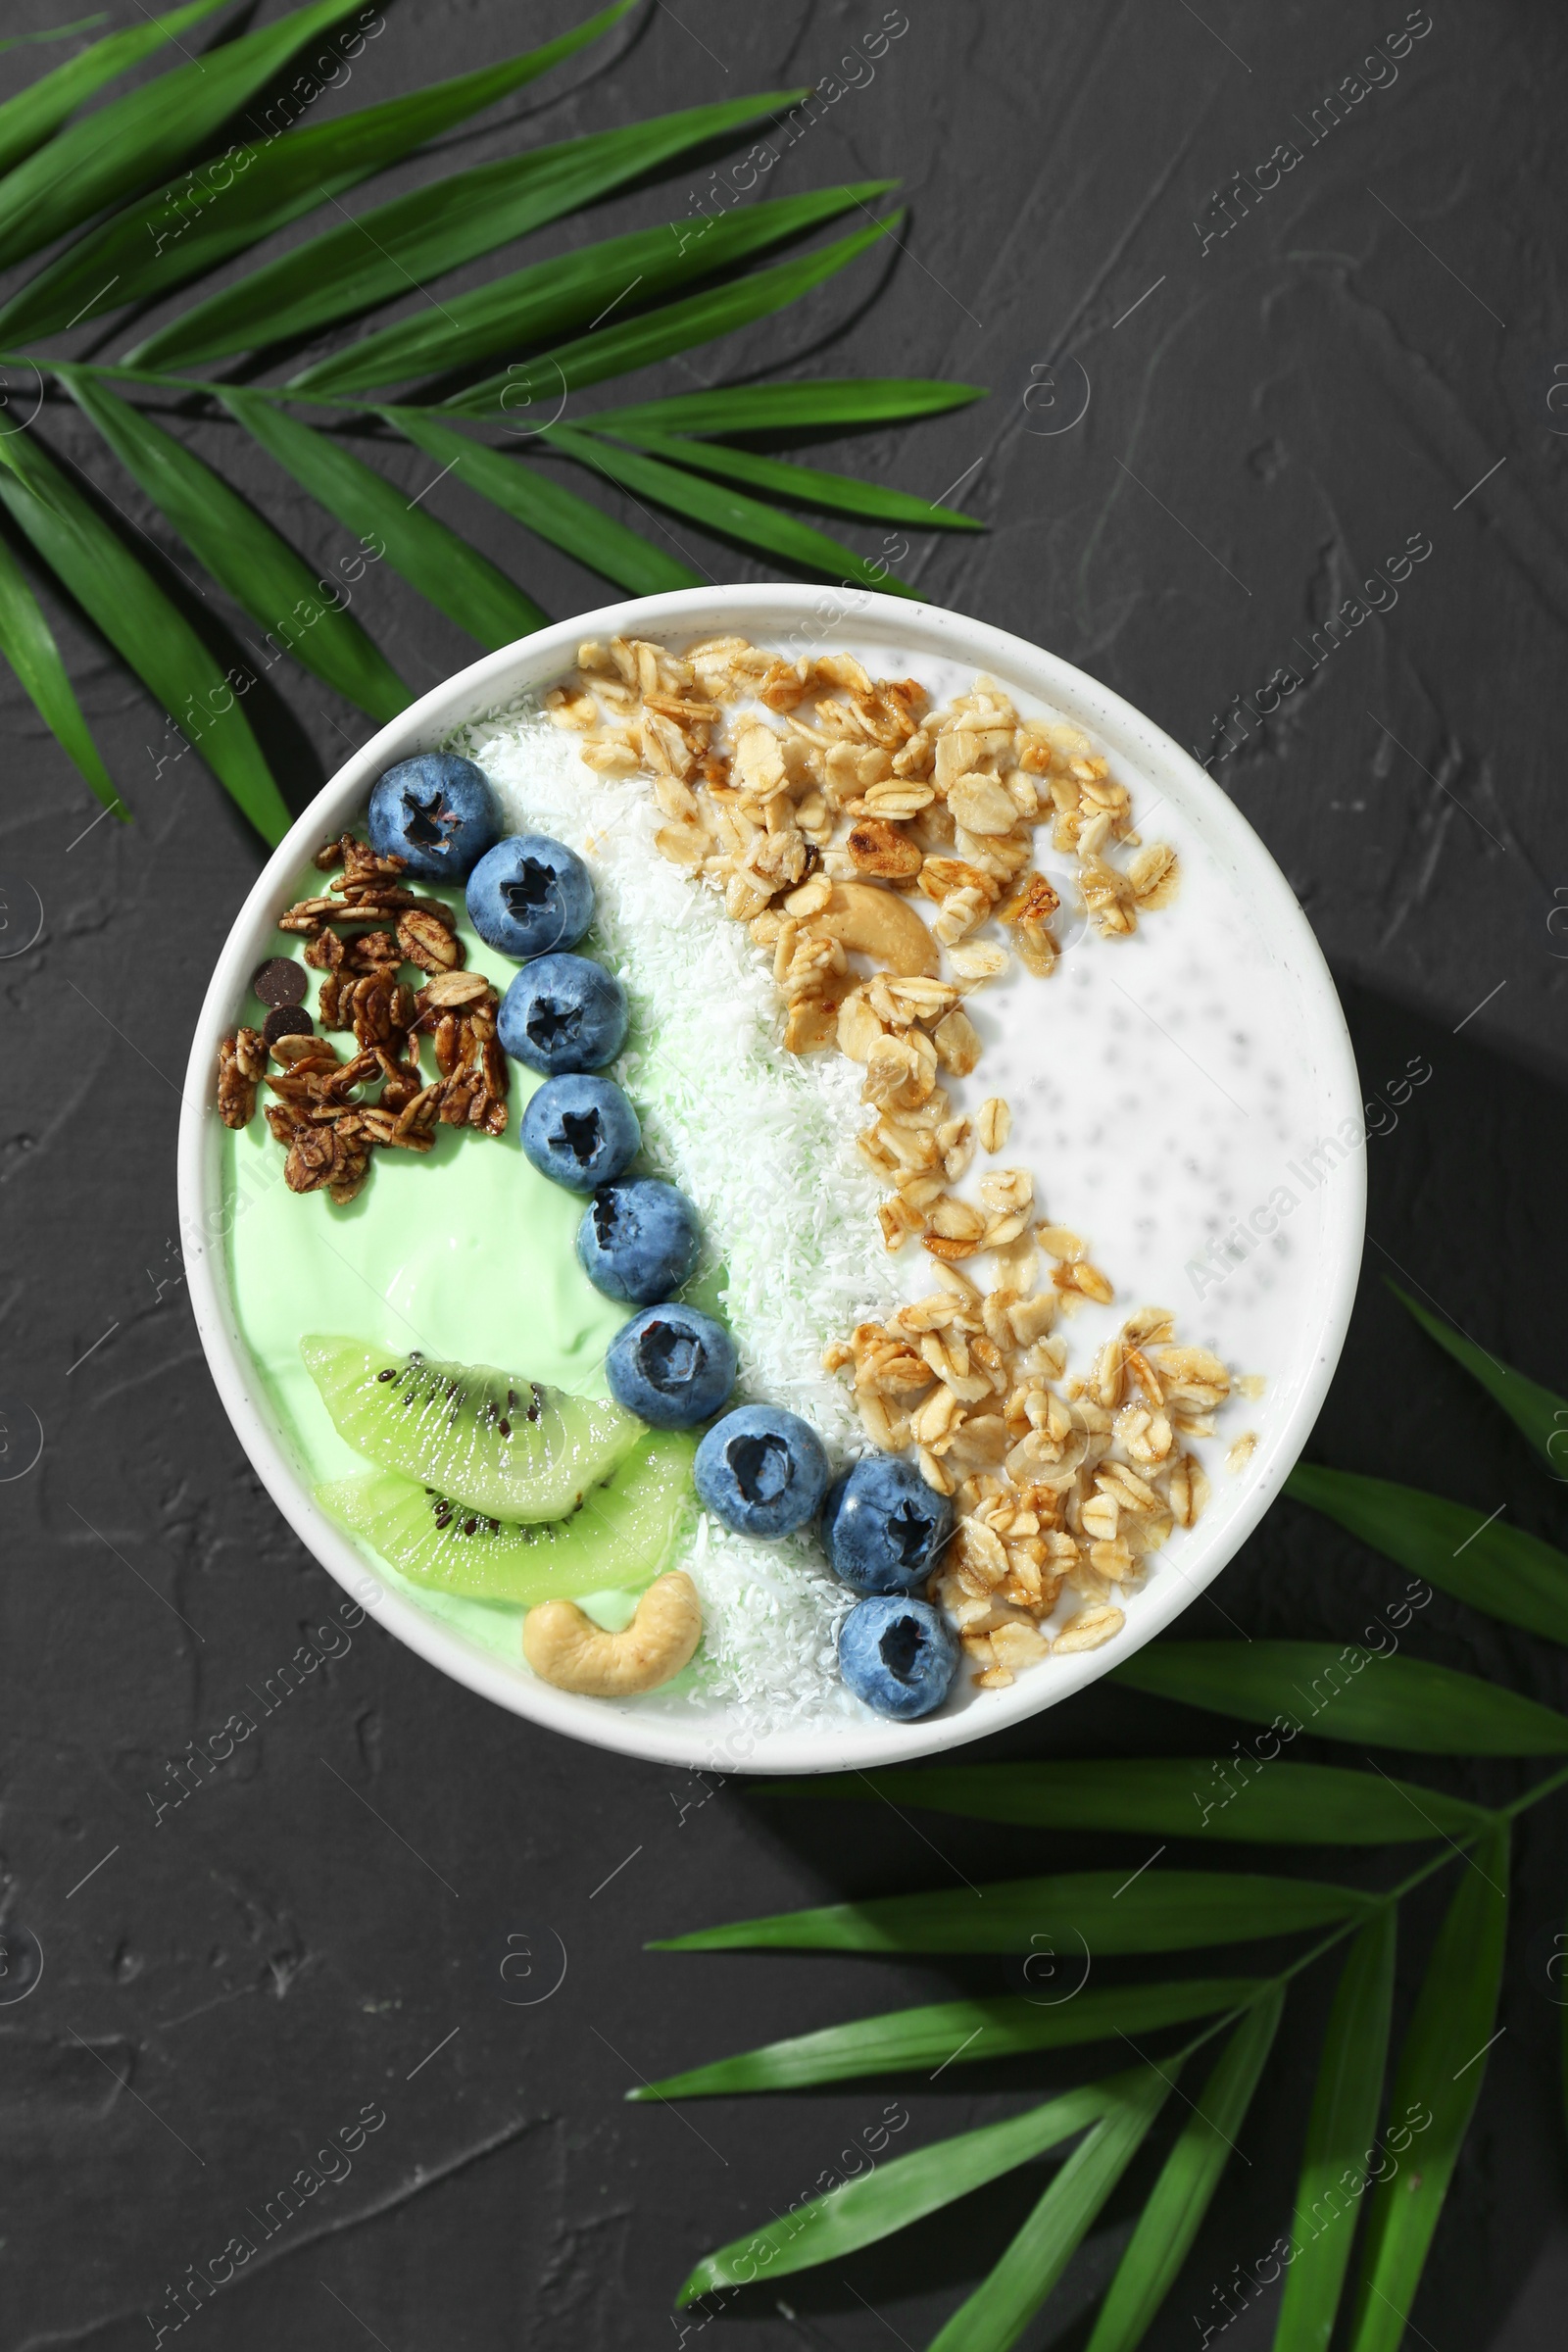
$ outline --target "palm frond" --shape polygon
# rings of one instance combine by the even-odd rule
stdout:
[[[810,255],[700,293],[576,339],[500,373],[452,398],[445,406],[458,413],[505,423],[525,403],[554,404],[558,396],[641,368],[722,337],[789,306],[838,272],[894,228],[903,215],[895,215]]]
[[[1276,1985],[1247,2011],[1196,2100],[1192,2112],[1153,2187],[1103,2302],[1086,2352],[1130,2352],[1141,2341],[1178,2275],[1216,2191],[1273,2044],[1284,2008],[1284,1988]]]
[[[875,589],[913,598],[917,594],[889,571],[885,563],[869,561],[839,541],[758,500],[601,440],[598,436],[560,424],[542,427],[542,436],[553,447],[640,500],[646,499],[756,552],[780,556],[790,563]]]
[[[1568,1475],[1568,1401],[1531,1379],[1436,1316],[1395,1283],[1388,1285],[1421,1327],[1478,1382],[1510,1418],[1559,1478]]]
[[[677,2307],[718,2287],[748,2282],[763,2272],[771,2278],[833,2260],[894,2233],[1098,2125],[1113,2104],[1128,2099],[1139,2075],[1129,2075],[1070,2091],[1022,2114],[939,2142],[858,2175],[748,2236],[715,2250],[696,2266],[677,2294]]]
[[[874,1799],[974,1819],[1081,1832],[1110,1831],[1286,1845],[1376,1845],[1461,1835],[1485,1822],[1483,1809],[1428,1787],[1338,1767],[1233,1755],[900,1768],[840,1779],[771,1782],[763,1792],[770,1797],[862,1803]]]
[[[1302,1463],[1292,1472],[1285,1490],[1296,1499],[1316,1508],[1417,1576],[1480,1611],[1560,1643],[1568,1643],[1568,1555],[1526,1532],[1508,1527],[1497,1518],[1390,1482]]]
[[[131,477],[160,510],[204,568],[264,630],[285,633],[296,660],[380,723],[394,716],[414,698],[347,610],[338,582],[329,590],[255,510],[185,447],[101,381],[77,369],[60,366],[56,370]]]
[[[623,307],[640,310],[669,290],[726,270],[887,191],[895,182],[870,181],[750,206],[715,223],[708,239],[685,238],[677,221],[616,237],[509,274],[467,295],[455,295],[349,346],[289,378],[291,390],[332,394],[363,391],[489,361],[503,351],[534,348],[597,326],[601,318]]]
[[[452,531],[336,440],[298,420],[272,402],[227,387],[220,396],[225,407],[260,445],[315,498],[432,604],[493,651],[545,624],[548,616],[531,598]]]
[[[185,7],[114,32],[49,73],[0,106],[0,172],[7,172],[45,143],[92,95],[160,47],[226,4],[226,0],[190,0]]]
[[[1397,2155],[1419,2137],[1419,2153],[1408,2168],[1385,2169],[1372,2190],[1354,2322],[1353,2352],[1398,2352],[1414,2294],[1485,2077],[1486,2058],[1493,2041],[1504,1961],[1510,1838],[1509,1823],[1499,1820],[1474,1847],[1439,1934],[1400,2051],[1382,2138]]]
[[[434,417],[401,411],[386,413],[401,434],[427,456],[450,468],[453,480],[497,506],[535,534],[633,595],[647,595],[701,585],[701,575],[553,479],[544,469],[462,435]]]
[[[48,726],[99,799],[124,821],[125,813],[81,712],[54,636],[33,590],[5,541],[0,539],[0,650]]]
[[[40,556],[190,740],[203,742],[205,759],[236,803],[267,839],[282,839],[289,813],[241,709],[232,683],[156,581],[46,454],[34,433],[0,435],[0,500]]]
[[[116,202],[163,176],[204,149],[225,122],[318,33],[331,28],[361,5],[361,0],[317,0],[315,4],[174,69],[59,133],[0,180],[0,269],[24,259]]]
[[[188,311],[137,346],[129,357],[147,368],[181,368],[338,325],[575,211],[686,152],[747,125],[790,101],[792,93],[780,92],[676,114],[623,130],[594,134],[460,172],[330,229]]]
[[[107,21],[108,11],[100,11],[91,16],[64,25],[42,27],[23,33],[0,36],[0,53],[16,47],[67,39],[78,32],[94,28]]]
[[[619,435],[629,425],[693,436],[826,431],[836,426],[883,423],[935,415],[988,396],[982,388],[954,382],[866,378],[747,385],[598,411],[583,420],[588,427]]]
[[[1445,1755],[1540,1755],[1568,1752],[1568,1719],[1519,1693],[1446,1667],[1388,1650],[1309,1642],[1250,1641],[1239,1658],[1232,1642],[1164,1642],[1153,1644],[1114,1671],[1114,1678],[1131,1688],[1250,1722],[1282,1724],[1285,1740],[1308,1732],[1316,1738]]]
[[[767,491],[796,503],[878,519],[906,522],[917,528],[983,529],[978,518],[906,494],[831,472],[633,424],[614,427],[614,435],[651,456],[702,472]]]
[[[1006,2352],[1050,2294],[1136,2154],[1176,2083],[1177,2061],[1168,2070],[1148,2068],[1126,2079],[1105,2112],[1065,2163],[995,2268],[932,2341],[931,2352]]]
[[[629,2091],[628,2101],[720,2095],[744,2091],[800,2088],[826,2082],[990,2062],[1025,2052],[1067,2047],[1162,2028],[1245,2007],[1264,1986],[1261,1980],[1228,1978],[1079,1988],[1067,1982],[1063,1995],[1014,1996],[931,2003],[792,2037]],[[1064,1981],[1078,1974],[1070,1960],[1063,1967]]]
[[[1351,2254],[1357,2207],[1351,2194],[1376,2136],[1391,2030],[1398,1913],[1390,1905],[1368,1921],[1352,1942],[1340,1979],[1328,2024],[1308,2123],[1290,2242],[1294,2251],[1281,2307],[1275,2352],[1323,2352],[1331,2337]]]
[[[1129,1886],[1122,1871],[1102,1871],[994,1883],[976,1892],[971,1888],[842,1904],[738,1922],[654,1942],[650,1949],[800,1949],[968,1953],[1030,1951],[1032,1937],[1052,1937],[1057,1948],[1075,1948],[1080,1938],[1092,1951],[1107,1954],[1179,1950],[1268,1937],[1362,1915],[1368,1899],[1356,1889],[1294,1878],[1147,1869]]]
[[[220,160],[181,173],[79,238],[0,310],[0,337],[13,339],[52,333],[136,303],[162,298],[508,96],[576,50],[633,3],[621,4],[564,37],[522,56],[320,124],[231,147]]]
[[[974,527],[970,518],[884,486],[710,442],[712,434],[807,434],[932,416],[979,396],[975,387],[879,378],[722,388],[574,417],[576,390],[652,368],[768,318],[836,277],[890,232],[869,209],[896,184],[885,178],[747,202],[718,217],[671,220],[656,203],[651,223],[448,292],[447,275],[716,144],[756,134],[807,93],[762,92],[549,143],[508,129],[509,151],[346,216],[341,199],[519,91],[611,31],[634,3],[616,0],[547,43],[424,88],[306,124],[333,55],[359,55],[358,0],[312,0],[259,30],[227,29],[195,58],[180,38],[222,4],[195,3],[97,41],[0,107],[0,270],[32,260],[0,292],[4,362],[39,369],[46,410],[0,468],[0,494],[41,563],[104,632],[270,841],[280,837],[285,806],[238,703],[284,654],[378,721],[406,707],[411,694],[373,640],[383,564],[481,645],[498,649],[545,622],[542,604],[438,513],[470,493],[522,531],[517,566],[543,542],[634,595],[691,586],[709,574],[683,545],[688,525],[774,565],[907,594],[888,566],[788,511],[810,506],[907,530]],[[267,644],[256,662],[215,661],[129,548],[47,454],[48,404],[66,394],[91,425],[112,476],[98,487],[118,508],[124,476]],[[223,479],[221,460],[190,448],[181,418],[197,413],[257,444],[364,548],[325,578]],[[104,772],[35,594],[12,561],[0,567],[0,648],[92,789],[130,815]],[[60,332],[118,318],[136,322],[118,361],[33,348]],[[851,213],[864,216],[853,233],[760,268],[766,257]],[[81,113],[96,92],[167,48],[161,71]],[[414,490],[398,486],[396,452],[415,449],[438,470]],[[268,94],[318,40],[324,53],[285,98]],[[303,220],[312,232],[280,254],[266,242]],[[567,464],[600,487],[589,497],[559,478]],[[289,355],[290,381],[267,381],[268,360]],[[341,570],[367,587],[351,615]],[[222,384],[189,370],[237,362]],[[239,258],[248,266],[220,287],[212,273]]]

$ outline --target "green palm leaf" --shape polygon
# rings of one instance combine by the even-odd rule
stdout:
[[[858,481],[850,477],[638,426],[617,425],[615,435],[653,456],[726,480],[737,481],[808,506],[929,528],[984,529],[980,519],[901,492]]]
[[[335,227],[195,306],[142,342],[128,357],[148,368],[176,368],[299,336],[369,310],[596,200],[638,176],[786,106],[797,93],[779,92],[673,114],[615,131],[597,133],[457,173]]]
[[[1289,2250],[1291,2257],[1273,2352],[1328,2352],[1359,2214],[1354,2188],[1375,2139],[1390,2034],[1398,1914],[1392,1903],[1369,1920],[1353,1941],[1340,1980],[1329,2021],[1309,2119]]]
[[[107,21],[108,11],[100,11],[89,17],[64,25],[45,27],[14,35],[0,36],[0,54],[19,46],[46,43],[69,38],[81,31],[93,28]]]
[[[0,106],[0,172],[7,172],[42,145],[92,94],[167,41],[225,4],[225,0],[191,0],[191,4],[166,15],[135,24],[92,45]]]
[[[806,568],[911,599],[918,595],[879,564],[873,564],[846,545],[745,495],[562,425],[543,427],[543,437],[554,447],[601,474],[637,499],[646,498],[750,549],[775,555]]]
[[[635,0],[617,0],[617,4],[563,37],[523,56],[319,124],[234,148],[221,162],[182,173],[79,239],[0,310],[0,336],[8,340],[48,333],[136,302],[160,297],[259,241],[527,83],[587,43],[626,12]]]
[[[1286,1491],[1297,1500],[1320,1510],[1421,1578],[1487,1614],[1560,1643],[1568,1643],[1568,1555],[1535,1537],[1469,1508],[1401,1485],[1299,1463],[1288,1478]]]
[[[543,473],[537,466],[471,440],[433,419],[405,411],[384,412],[403,436],[441,466],[451,466],[453,479],[505,512],[539,536],[633,595],[648,595],[700,585],[702,576]]]
[[[599,316],[623,304],[636,309],[674,287],[719,272],[802,234],[898,184],[891,181],[869,181],[749,206],[716,222],[706,237],[682,247],[678,222],[633,232],[518,270],[467,294],[449,297],[322,360],[289,379],[293,390],[334,395],[468,367],[506,350],[532,347],[597,324]]]
[[[1123,2034],[1148,2032],[1244,2006],[1262,1986],[1253,1979],[1197,1979],[1161,1984],[1086,1988],[1052,2001],[1013,1996],[946,2001],[870,2017],[783,2040],[627,2092],[630,2101],[785,2089],[919,2069],[940,2071],[1036,2050],[1073,2046]]]
[[[134,480],[157,506],[208,571],[268,635],[283,638],[302,664],[380,722],[408,707],[414,696],[344,607],[325,602],[322,582],[258,514],[200,460],[146,416],[79,369],[62,367],[56,370]]]
[[[852,378],[743,386],[665,399],[595,413],[581,421],[587,426],[618,433],[623,425],[645,426],[658,430],[694,435],[800,430],[822,431],[834,426],[899,421],[941,413],[989,396],[983,388],[949,382],[908,379]]]
[[[1445,2198],[1484,2081],[1487,2051],[1495,2036],[1495,2018],[1504,1956],[1509,1860],[1509,1825],[1500,1822],[1472,1851],[1438,1936],[1400,2052],[1384,2135],[1397,2155],[1409,2150],[1409,2164],[1380,2180],[1371,2195],[1353,2336],[1353,2352],[1397,2352]]]
[[[0,497],[36,550],[190,740],[202,743],[202,756],[266,841],[276,844],[287,829],[290,815],[226,678],[208,650],[151,577],[45,454],[34,433],[0,436]]]
[[[1100,2314],[1086,2352],[1131,2352],[1142,2340],[1182,2267],[1211,2202],[1276,2035],[1284,2004],[1284,1989],[1277,1987],[1244,2018],[1203,2086],[1193,2113],[1166,2161],[1121,2261]]]
[[[1499,1360],[1433,1314],[1393,1282],[1389,1286],[1424,1330],[1481,1384],[1539,1451],[1559,1479],[1568,1474],[1568,1401]]]
[[[669,551],[677,532],[656,516],[646,538],[566,486],[545,461],[562,459],[769,556],[881,586],[885,570],[746,490],[908,523],[961,522],[915,498],[746,453],[681,451],[673,467],[654,451],[521,432],[527,456],[448,433],[427,411],[363,402],[356,389],[495,362],[522,340],[547,347],[475,400],[513,427],[539,376],[579,385],[649,366],[766,317],[820,285],[895,225],[882,221],[774,268],[750,269],[753,259],[887,190],[885,181],[757,203],[689,231],[678,221],[631,232],[453,296],[307,367],[297,400],[272,387],[206,384],[177,371],[196,361],[267,351],[381,306],[799,100],[802,91],[764,93],[543,146],[434,179],[351,220],[342,194],[527,83],[626,15],[626,0],[523,56],[305,127],[294,96],[260,120],[252,110],[290,60],[330,35],[334,55],[364,46],[345,31],[358,0],[318,0],[181,61],[73,122],[93,92],[221,5],[195,4],[106,38],[0,108],[0,267],[61,240],[0,312],[0,344],[69,389],[104,442],[221,589],[312,671],[379,719],[406,706],[409,693],[340,600],[212,466],[135,404],[150,392],[208,402],[267,450],[317,502],[485,647],[506,646],[546,618],[537,602],[427,509],[445,471],[542,539],[635,594],[689,586],[707,574]],[[252,681],[220,672],[134,557],[31,436],[5,455],[3,496],[33,547],[192,737],[269,839],[282,829],[283,804],[235,699]],[[687,396],[675,414],[696,432],[872,421],[930,414],[976,396],[971,387],[876,379]],[[0,571],[0,646],[95,789],[114,799],[35,596],[12,564]],[[120,364],[40,361],[19,343],[168,295],[196,281],[193,303]],[[300,404],[375,416],[440,469],[412,495],[385,478],[353,440],[301,422]],[[323,205],[340,215],[328,229],[214,293],[201,277]],[[329,63],[294,85],[309,104]],[[667,421],[657,399],[643,421],[656,431]]]
[[[31,588],[6,543],[0,539],[0,649],[47,725],[101,802],[124,821],[128,816],[113,785],[84,719],[46,618]]]
[[[1279,1844],[1379,1844],[1461,1835],[1487,1819],[1481,1808],[1429,1788],[1343,1768],[1248,1758],[1169,1757],[903,1768],[847,1777],[776,1782],[766,1785],[767,1795],[844,1802],[872,1800],[1027,1827],[1088,1832],[1112,1831]]]
[[[840,2258],[887,2236],[1049,2151],[1097,2123],[1145,2079],[1142,2071],[1084,2086],[998,2124],[986,2126],[883,2164],[806,2203],[751,2235],[722,2246],[697,2264],[678,2293],[677,2308],[718,2287],[747,2282],[764,2273],[770,2279]]]
[[[323,506],[366,543],[378,539],[391,565],[428,601],[493,651],[545,624],[548,617],[537,604],[489,562],[339,443],[299,422],[270,401],[226,387],[221,400],[252,436]]]
[[[1151,2068],[1129,2078],[1103,2116],[1066,2162],[992,2273],[933,2339],[929,2352],[1006,2352],[1045,2301],[1138,2151],[1175,2083],[1175,2069],[1167,2075]]]
[[[794,303],[837,273],[897,226],[904,216],[897,214],[814,253],[700,293],[584,336],[483,382],[445,404],[458,413],[506,421],[523,403],[554,405],[560,394],[638,369],[723,336]]]
[[[1279,1759],[1298,1734],[1457,1755],[1564,1755],[1568,1717],[1479,1679],[1400,1654],[1390,1648],[1279,1642],[1156,1643],[1117,1672],[1132,1689],[1269,1726],[1270,1739],[1232,1760],[1172,1757],[906,1768],[835,1783],[775,1783],[776,1795],[911,1806],[1034,1829],[1184,1835],[1196,1806],[1201,1835],[1289,1842],[1381,1843],[1439,1837],[1448,1846],[1381,1897],[1309,1882],[1152,1870],[1162,1848],[1116,1886],[1107,1872],[851,1903],[731,1924],[671,1939],[661,1948],[822,1948],[884,1952],[1070,1950],[1128,1953],[1337,1925],[1272,1979],[1085,1988],[1040,2018],[1018,1997],[929,2003],[781,2040],[665,2080],[646,2095],[668,2097],[795,2088],[922,2066],[934,2077],[959,2065],[1217,2015],[1176,2057],[1104,2088],[1106,2103],[995,2270],[935,2338],[929,2352],[1004,2352],[1027,2329],[1135,2152],[1182,2061],[1241,2012],[1238,2026],[1148,2196],[1088,2343],[1087,2352],[1135,2352],[1190,2255],[1269,2055],[1291,1979],[1354,1931],[1332,2009],[1305,2139],[1291,2237],[1269,2249],[1286,2278],[1274,2352],[1330,2352],[1361,2212],[1368,2217],[1348,2352],[1398,2352],[1413,2332],[1409,2317],[1494,2040],[1503,1967],[1511,1821],[1568,1782],[1563,1766],[1494,1812],[1407,1782]],[[1549,1640],[1568,1639],[1560,1597],[1568,1560],[1544,1544],[1504,1540],[1477,1513],[1378,1481],[1313,1469],[1295,1481],[1298,1494],[1437,1585]],[[1378,2132],[1392,2019],[1399,1901],[1454,1861],[1461,1874],[1422,1982]],[[726,2250],[721,2268],[696,2273],[686,2291],[760,2278],[785,2248],[792,2268],[845,2251],[829,2233],[795,2251],[801,2220]],[[1533,1406],[1494,1389],[1546,1455],[1561,1406],[1542,1389]],[[878,2209],[878,2233],[935,2208],[929,2196]],[[1404,1602],[1385,1613],[1401,1637],[1414,1611]],[[839,2191],[804,2219],[831,2224]],[[1568,2004],[1560,2052],[1568,2109]]]
[[[653,1943],[652,1949],[808,1948],[872,1951],[1026,1952],[1048,1938],[1053,1950],[1068,1952],[1080,1937],[1094,1954],[1169,1951],[1282,1935],[1357,1916],[1370,1899],[1355,1889],[1294,1878],[1144,1869],[1131,1880],[1114,1871],[1010,1881],[970,1888],[840,1904],[728,1924]]]
[[[1113,1679],[1140,1690],[1244,1720],[1274,1724],[1287,1740],[1304,1731],[1318,1738],[1450,1755],[1540,1755],[1568,1752],[1568,1719],[1519,1694],[1442,1666],[1388,1652],[1308,1642],[1252,1641],[1247,1643],[1156,1642],[1113,1672]]]
[[[245,35],[167,73],[62,132],[0,180],[0,268],[24,258],[137,189],[162,179],[199,150],[309,40],[352,12],[361,0],[318,0],[275,24]]]

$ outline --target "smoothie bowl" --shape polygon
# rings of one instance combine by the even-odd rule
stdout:
[[[1288,886],[1246,822],[1192,760],[1114,695],[1041,650],[960,616],[865,594],[770,585],[638,599],[547,630],[472,666],[381,731],[318,797],[258,880],[218,964],[192,1045],[178,1165],[192,1301],[219,1391],[259,1476],[305,1544],[375,1618],[431,1662],[516,1713],[618,1751],[702,1767],[781,1772],[858,1768],[951,1747],[1057,1702],[1142,1646],[1214,1579],[1271,1501],[1312,1427],[1349,1317],[1365,1211],[1356,1074],[1332,982]]]

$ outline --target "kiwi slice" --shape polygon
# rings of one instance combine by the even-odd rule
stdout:
[[[643,1588],[670,1564],[688,1496],[695,1441],[684,1433],[648,1433],[644,1444],[568,1516],[547,1524],[507,1524],[405,1478],[383,1471],[320,1486],[316,1497],[330,1513],[367,1541],[393,1568],[417,1585],[454,1594],[525,1604],[587,1592]]]
[[[311,1335],[301,1340],[301,1353],[343,1439],[368,1459],[479,1512],[515,1523],[563,1519],[637,1445],[645,1425],[612,1402],[583,1398],[494,1368],[442,1362],[416,1352],[402,1357],[347,1338]]]

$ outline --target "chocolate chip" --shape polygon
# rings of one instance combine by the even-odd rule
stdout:
[[[283,1004],[269,1012],[263,1026],[263,1034],[269,1044],[273,1044],[284,1037],[292,1035],[314,1035],[314,1025],[310,1016],[299,1004]]]
[[[295,1006],[303,1002],[308,985],[306,971],[289,957],[277,956],[265,961],[253,975],[251,985],[253,992],[262,1003],[270,1007]]]

